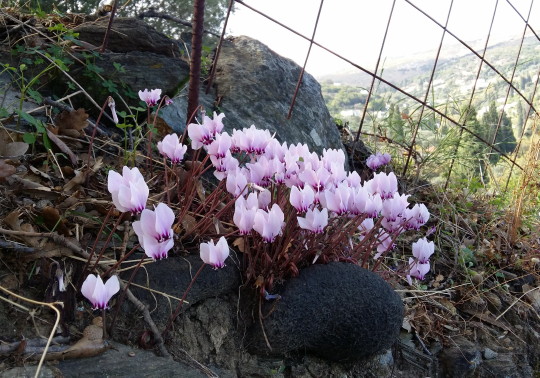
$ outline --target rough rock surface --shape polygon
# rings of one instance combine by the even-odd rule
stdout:
[[[259,41],[242,36],[224,42],[218,61],[213,91],[210,97],[201,94],[202,102],[210,114],[216,107],[227,116],[224,120],[225,130],[248,128],[253,125],[260,129],[267,129],[276,134],[276,138],[282,142],[293,143],[306,143],[312,151],[320,153],[325,148],[343,148],[339,133],[326,107],[319,84],[310,74],[305,72],[291,119],[286,119],[295,89],[301,67],[289,59],[280,56]],[[186,101],[185,96],[175,99],[176,103],[160,111],[161,119],[177,132],[181,132],[185,123]],[[217,103],[214,107],[212,99]]]
[[[116,18],[109,35],[106,52],[98,54],[93,62],[101,70],[100,75],[119,86],[123,85],[136,93],[142,89],[160,88],[166,94],[172,97],[179,91],[181,84],[187,82],[189,75],[189,64],[184,60],[185,53],[177,41],[171,39],[147,24],[143,21],[135,18]],[[109,17],[81,24],[73,30],[79,34],[79,40],[100,47],[103,41]],[[85,84],[86,90],[93,90],[85,77],[85,70],[75,70],[74,77]],[[111,93],[100,93],[100,88],[103,92],[105,89],[98,83],[100,87],[94,89],[92,94],[102,97]],[[120,70],[115,68],[115,64],[120,65],[124,68]]]
[[[264,314],[271,313],[264,319],[264,328],[272,349],[271,352],[265,344],[260,326],[255,325],[250,337],[250,350],[260,353],[282,354],[293,351],[307,351],[326,359],[338,361],[355,360],[380,352],[390,347],[397,338],[403,319],[403,305],[400,297],[381,277],[356,265],[345,263],[331,263],[326,265],[315,265],[301,271],[299,276],[289,281],[281,294],[281,299],[276,303],[269,303],[264,306]]]
[[[115,18],[108,38],[107,49],[114,52],[128,52],[132,51],[149,52],[170,57],[180,57],[182,53],[177,42],[169,38],[146,23],[142,20],[135,18],[123,18]],[[76,27],[73,32],[79,33],[79,39],[98,47],[102,45],[106,29],[109,21],[109,17],[104,17],[90,22],[86,22]]]
[[[176,256],[147,265],[144,270],[140,269],[135,276],[133,282],[144,287],[149,287],[160,292],[166,293],[180,299],[189,285],[193,277],[202,264],[200,257],[196,255],[191,255],[184,258]],[[240,284],[241,275],[230,256],[225,268],[214,270],[209,266],[205,266],[186,297],[186,302],[182,307],[184,311],[194,304],[208,298],[216,297],[231,292],[236,292]],[[173,300],[170,301],[162,296],[134,286],[131,289],[136,296],[152,308],[156,309],[152,314],[154,320],[161,324],[167,321],[168,317],[175,309],[178,302]],[[129,279],[130,272],[124,278]]]
[[[61,372],[63,377],[132,377],[136,375],[142,377],[150,377],[154,376],[167,377],[174,377],[181,376],[187,378],[201,378],[207,376],[200,371],[183,363],[164,358],[157,357],[153,352],[133,348],[119,343],[112,343],[113,348],[98,356],[87,358],[61,361],[56,367]],[[137,365],[139,369],[133,369]]]
[[[184,60],[154,53],[133,51],[123,53],[109,52],[101,54],[95,61],[95,65],[102,69],[101,76],[117,84],[118,86],[125,85],[135,93],[146,88],[150,89],[157,88],[162,89],[162,93],[172,96],[178,91],[182,84],[186,82],[189,75],[189,65]],[[125,69],[118,71],[113,65],[119,64]],[[76,76],[80,80],[84,81],[84,77]]]

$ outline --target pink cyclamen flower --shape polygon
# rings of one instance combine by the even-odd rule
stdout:
[[[226,188],[229,193],[235,196],[240,196],[238,195],[243,194],[247,191],[247,187],[248,181],[246,175],[248,173],[246,169],[242,168],[237,168],[234,170],[228,171],[226,183]]]
[[[224,267],[225,266],[224,262],[229,255],[229,247],[226,239],[222,236],[215,245],[211,239],[209,242],[200,244],[200,256],[203,262],[210,265],[215,269]]]
[[[304,189],[300,189],[296,186],[291,186],[290,199],[290,203],[297,211],[302,213],[307,211],[310,206],[314,203],[315,196],[315,192],[309,185],[305,185]]]
[[[366,162],[366,164],[370,169],[374,171],[385,165],[386,165],[390,162],[391,158],[391,156],[387,153],[382,154],[378,152],[374,155],[369,156]]]
[[[324,208],[322,211],[316,208],[314,209],[308,209],[304,217],[297,217],[300,228],[308,230],[314,233],[323,233],[324,229],[328,223],[328,209]]]
[[[211,143],[214,139],[214,133],[209,124],[202,124],[192,123],[187,126],[188,135],[191,140],[191,145],[194,150],[200,149],[202,147]]]
[[[108,308],[108,303],[112,296],[118,292],[120,288],[118,277],[114,276],[110,277],[104,285],[103,281],[99,275],[89,274],[83,283],[81,288],[81,292],[92,304],[94,309],[104,309]]]
[[[229,152],[230,154],[230,149],[232,141],[230,135],[225,132],[220,134],[216,134],[215,139],[207,146],[207,150],[208,154],[216,157],[217,158],[221,158],[225,157]]]
[[[347,213],[349,204],[349,199],[351,195],[352,189],[348,187],[346,183],[342,183],[333,191],[326,189],[322,192],[323,196],[320,197],[321,203],[329,210],[339,215]]]
[[[149,189],[140,171],[135,167],[131,169],[126,166],[123,167],[122,175],[112,170],[108,172],[108,191],[111,193],[113,202],[117,209],[122,212],[130,212],[134,214],[138,214],[145,208],[149,193]]]
[[[172,163],[178,163],[183,159],[185,154],[187,150],[187,146],[180,143],[179,138],[177,134],[169,134],[164,137],[163,140],[158,142],[157,146],[160,153],[164,156],[170,159]]]
[[[254,221],[255,215],[259,207],[257,196],[255,193],[250,193],[247,199],[242,196],[238,197],[235,203],[235,211],[233,216],[233,220],[234,224],[238,227],[241,235],[246,235],[250,233],[253,228]]]
[[[148,107],[152,107],[158,104],[158,103],[160,99],[162,90],[160,89],[153,89],[149,91],[150,90],[146,89],[143,91],[140,90],[138,93],[140,99],[146,103]]]
[[[224,112],[218,115],[215,111],[213,114],[213,119],[205,115],[203,117],[203,124],[210,132],[212,136],[214,136],[219,133],[223,130],[224,126],[222,121],[225,116]]]
[[[167,257],[169,250],[174,246],[172,225],[175,218],[173,211],[164,203],[159,203],[155,210],[144,209],[141,214],[140,220],[133,222],[133,228],[138,237],[140,243],[145,252],[145,254],[155,260],[159,260]]]
[[[408,275],[407,276],[407,280],[411,285],[412,283],[411,277],[421,280],[423,280],[425,276],[430,270],[430,264],[428,260],[426,263],[422,263],[415,261],[412,257],[410,258],[409,259],[409,264],[410,270]]]
[[[405,217],[407,220],[407,228],[411,229],[415,229],[417,230],[422,226],[429,220],[430,214],[427,208],[424,204],[415,204],[412,209],[407,209],[405,212]]]
[[[413,256],[417,259],[419,263],[424,264],[429,262],[429,258],[434,252],[434,243],[431,241],[427,241],[426,238],[422,238],[412,244],[412,250]]]
[[[269,211],[258,209],[255,216],[253,229],[259,233],[262,237],[265,242],[272,242],[275,240],[276,236],[280,234],[284,225],[284,214],[278,204],[274,204]]]
[[[393,172],[390,172],[388,175],[383,172],[375,174],[373,178],[367,182],[366,182],[365,186],[372,195],[379,194],[382,200],[392,198],[398,189],[397,178]]]

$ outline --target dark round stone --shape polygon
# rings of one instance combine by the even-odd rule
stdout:
[[[354,361],[380,352],[390,347],[397,338],[402,324],[404,308],[400,297],[379,275],[353,264],[336,262],[325,265],[314,265],[301,271],[299,276],[290,280],[285,286],[277,303],[267,301],[263,307],[263,314],[269,314],[263,321],[265,331],[272,350],[268,349],[258,321],[253,325],[249,335],[248,348],[252,353],[281,355],[293,351],[308,352],[326,359],[336,361]]]

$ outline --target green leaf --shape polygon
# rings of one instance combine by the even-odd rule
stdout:
[[[96,65],[91,63],[87,63],[86,65],[86,69],[91,72],[98,74],[102,73],[104,70],[104,69]]]
[[[117,71],[121,73],[125,73],[126,71],[124,67],[119,63],[115,62],[113,62],[113,65],[116,70]]]
[[[35,143],[37,139],[35,133],[27,133],[23,134],[23,141],[28,144],[33,144]]]
[[[101,84],[110,92],[117,93],[117,87],[115,83],[110,80],[106,80]]]
[[[31,89],[27,89],[27,92],[30,97],[36,102],[39,104],[42,103],[43,99],[43,98],[39,92],[35,90]]]
[[[34,126],[39,133],[41,133],[46,134],[46,130],[45,126],[42,121],[37,119],[31,115],[25,112],[17,110],[17,114],[20,115],[18,116],[30,124]]]

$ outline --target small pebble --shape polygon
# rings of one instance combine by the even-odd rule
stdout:
[[[128,353],[129,358],[130,357],[134,357],[135,356],[135,352],[131,351],[129,352]]]
[[[494,351],[489,348],[485,348],[483,353],[484,357],[486,360],[490,360],[496,358],[498,355],[498,353]]]

